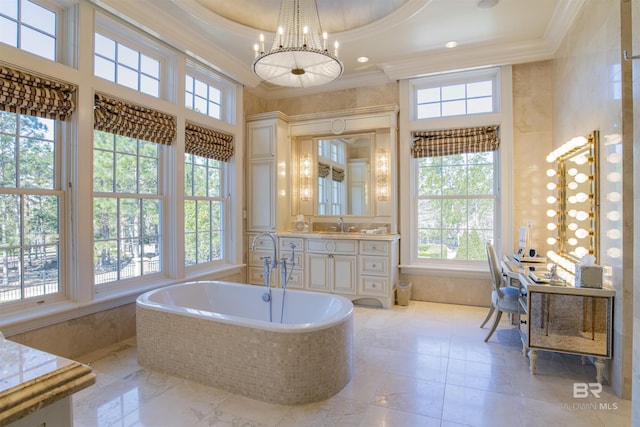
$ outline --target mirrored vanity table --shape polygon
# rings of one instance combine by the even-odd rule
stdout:
[[[502,264],[503,272],[511,278],[518,278],[517,283],[523,291],[520,300],[520,330],[524,354],[530,357],[530,372],[535,374],[538,349],[580,355],[584,357],[593,357],[596,370],[596,380],[601,384],[606,360],[611,358],[612,346],[612,310],[615,290],[607,288],[579,288],[568,282],[558,285],[536,283],[529,277],[529,268],[539,266],[540,264],[517,263],[509,257],[504,257]]]

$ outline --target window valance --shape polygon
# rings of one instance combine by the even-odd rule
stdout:
[[[331,169],[329,165],[321,162],[319,162],[318,165],[318,176],[321,178],[326,178],[329,174]]]
[[[170,145],[176,136],[176,121],[173,116],[151,109],[115,99],[106,95],[96,93],[95,97],[94,112],[94,129],[165,145]]]
[[[234,150],[233,141],[233,135],[227,134],[208,128],[190,123],[186,123],[185,132],[185,152],[221,161],[228,162],[233,155]]]
[[[50,119],[65,120],[71,115],[75,108],[74,95],[76,90],[75,86],[57,81],[39,77],[4,66],[0,66],[0,110]]]
[[[411,150],[411,154],[415,158],[441,156],[469,153],[491,151],[497,150],[499,146],[499,141],[498,132],[499,126],[496,125],[492,126],[488,126],[468,128],[413,132],[414,140]]]
[[[343,169],[338,168],[334,167],[332,170],[332,177],[333,181],[340,182],[342,182],[344,179],[345,173]]]

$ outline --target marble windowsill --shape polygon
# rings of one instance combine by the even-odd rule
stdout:
[[[0,403],[0,425],[9,424],[71,395],[95,383],[95,374],[88,366],[4,339],[0,336]]]

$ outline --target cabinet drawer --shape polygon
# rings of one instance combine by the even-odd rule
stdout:
[[[279,247],[281,251],[286,251],[290,253],[291,249],[290,245],[291,243],[295,244],[295,248],[296,252],[303,252],[304,248],[304,242],[302,238],[286,237],[279,237]]]
[[[264,269],[261,267],[248,267],[248,283],[256,285],[264,285]],[[277,278],[272,275],[271,280],[271,286],[275,286],[278,282]],[[277,275],[278,271],[273,272]]]
[[[272,239],[267,235],[262,235],[255,239],[255,244],[254,251],[269,251],[273,252],[274,248]],[[255,238],[256,234],[248,234],[248,247],[250,251],[254,242],[253,238]]]
[[[258,252],[259,251],[249,251],[248,258],[248,266],[263,267],[264,265],[264,257],[269,257],[272,264],[273,260],[273,252],[262,251]]]
[[[388,256],[390,253],[390,242],[386,241],[379,241],[361,240],[360,243],[360,254],[369,255],[383,255]]]
[[[302,270],[297,270],[297,269],[292,271],[291,275],[287,282],[287,288],[296,289],[304,289],[304,271]]]
[[[307,239],[307,251],[311,252],[320,253],[350,254],[356,254],[358,241],[356,240],[337,240],[315,239]]]
[[[375,275],[388,276],[389,270],[389,259],[385,257],[364,256],[360,256],[360,274]]]
[[[367,295],[385,296],[388,294],[389,284],[389,279],[385,277],[380,277],[360,275],[360,279],[359,284],[358,294],[366,296]]]

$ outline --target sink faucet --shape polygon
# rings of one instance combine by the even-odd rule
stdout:
[[[251,250],[254,251],[255,249],[256,240],[262,236],[266,236],[270,237],[273,243],[273,258],[268,257],[264,257],[264,280],[266,288],[270,288],[270,270],[277,268],[278,264],[277,257],[277,247],[276,240],[273,234],[268,232],[262,232],[253,237],[251,246]]]
[[[342,234],[344,231],[344,222],[342,217],[339,217],[338,220],[339,230]]]

